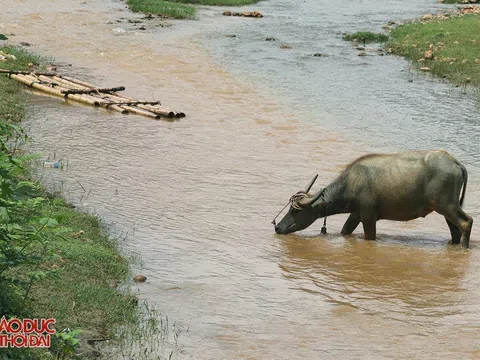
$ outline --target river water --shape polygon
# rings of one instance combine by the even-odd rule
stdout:
[[[480,357],[478,313],[480,309],[480,255],[475,224],[469,250],[448,245],[449,231],[443,218],[435,214],[407,223],[379,222],[377,242],[364,242],[361,227],[348,238],[338,235],[346,216],[328,218],[329,235],[319,236],[320,222],[297,234],[277,237],[270,222],[292,193],[304,187],[315,173],[321,174],[314,190],[334,179],[345,164],[366,152],[434,148],[447,149],[466,165],[470,173],[465,210],[475,218],[479,213],[479,114],[474,94],[462,94],[462,90],[410,71],[408,62],[392,56],[357,57],[357,51],[341,39],[341,32],[378,29],[390,20],[410,19],[440,8],[431,0],[342,1],[338,2],[316,1],[270,0],[254,6],[267,16],[261,19],[222,17],[222,9],[203,8],[197,21],[164,22],[144,19],[145,31],[126,21],[143,17],[128,12],[121,1],[1,0],[0,31],[15,34],[13,40],[32,42],[34,51],[57,58],[60,71],[103,86],[126,85],[128,96],[161,100],[164,105],[188,115],[176,122],[155,121],[131,115],[127,116],[31,95],[29,127],[35,151],[69,160],[67,170],[42,170],[43,182],[64,192],[75,205],[99,215],[117,232],[128,233],[125,248],[139,253],[148,282],[139,286],[141,297],[154,304],[171,318],[190,328],[181,341],[188,357],[203,359],[270,359],[471,358]],[[280,42],[290,44],[293,49],[279,49]],[[310,56],[318,51],[329,56],[316,58]],[[265,42],[265,37],[276,37],[276,42]]]

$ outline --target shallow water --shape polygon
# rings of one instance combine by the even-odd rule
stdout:
[[[32,95],[28,128],[35,141],[32,149],[69,160],[67,170],[46,169],[40,173],[49,187],[62,189],[75,205],[98,214],[118,232],[129,232],[126,247],[140,253],[148,281],[140,286],[141,297],[153,302],[171,318],[190,328],[181,341],[189,357],[205,359],[240,358],[258,359],[333,358],[480,358],[478,312],[480,308],[480,255],[475,224],[469,250],[446,245],[450,235],[443,218],[437,215],[406,223],[379,222],[379,241],[365,242],[360,228],[349,238],[338,235],[346,216],[328,218],[328,236],[319,236],[321,222],[296,235],[276,236],[270,222],[292,193],[304,187],[314,173],[321,174],[316,189],[332,180],[347,162],[366,152],[440,147],[452,152],[470,170],[465,210],[475,217],[479,214],[478,109],[474,96],[460,94],[461,90],[409,71],[409,65],[402,59],[389,56],[357,57],[357,51],[341,39],[341,32],[378,28],[390,20],[413,18],[440,6],[432,1],[366,1],[333,3],[308,1],[299,4],[290,0],[263,2],[255,6],[267,16],[261,20],[221,17],[222,9],[201,9],[199,21],[174,23],[173,27],[161,27],[162,21],[145,21],[146,32],[118,18],[137,19],[143,16],[131,14],[117,1],[2,1],[8,10],[0,15],[0,31],[16,33],[15,40],[33,43],[33,49],[72,66],[58,69],[102,86],[126,85],[128,96],[162,100],[163,105],[186,112],[187,117],[175,122],[154,121],[133,115],[126,116]],[[293,50],[279,50],[281,42],[293,44]],[[311,58],[314,52],[327,53],[327,58]],[[275,44],[263,41],[266,36],[277,37]],[[123,35],[112,31],[119,26],[128,31]],[[236,39],[222,36],[236,33]]]

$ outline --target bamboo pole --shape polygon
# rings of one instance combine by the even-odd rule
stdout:
[[[62,97],[64,97],[63,96],[60,91],[60,90],[49,87],[38,83],[38,79],[25,75],[15,74],[11,74],[11,78],[23,83],[29,87],[32,87],[45,92]]]
[[[175,117],[175,113],[167,108],[158,105],[138,104],[137,103],[136,107],[140,108],[171,119]],[[101,97],[103,98],[107,98],[106,97],[112,100],[119,101],[130,101],[134,102],[135,100],[132,99],[124,96],[120,96],[117,94],[103,94],[105,95]]]
[[[67,84],[63,82],[57,81],[51,81],[54,79],[44,76],[39,76],[39,79],[43,81],[48,81],[57,83],[56,89],[59,89],[62,97],[92,104],[93,101],[94,106],[100,106],[117,111],[123,114],[127,114],[129,113],[128,109],[125,109],[115,105],[108,106],[101,101],[97,98],[93,96],[89,95],[66,94],[62,92],[70,90]],[[87,101],[79,100],[81,99],[85,99]]]
[[[56,75],[56,73],[50,72],[45,72],[19,71],[3,69],[0,69],[0,73],[5,73],[11,75],[13,74],[18,75],[29,75],[33,73],[37,75],[43,75],[52,76]]]
[[[161,117],[160,115],[153,113],[152,112],[136,108],[137,107],[125,106],[119,106],[122,108],[137,114],[156,119],[160,119]]]
[[[91,89],[95,89],[95,85],[84,82],[77,79],[61,75],[63,76],[57,76],[53,78],[57,79],[62,80],[63,83],[67,82],[80,89],[83,88]],[[152,113],[146,109],[139,109],[129,106],[107,105],[107,107],[119,107],[126,110],[136,114],[158,119],[160,118],[159,114]],[[96,96],[101,100],[109,102],[116,101],[113,99],[121,99],[123,102],[125,98],[108,94],[102,94],[102,96]]]
[[[185,117],[185,115],[182,111],[179,116],[174,112],[165,107],[161,106],[157,106],[154,108],[148,105],[142,105],[138,104],[137,107],[144,109],[169,118],[178,117]],[[92,88],[95,88],[95,85],[70,77],[62,75],[56,75],[60,78],[81,86]],[[116,97],[125,99],[128,101],[135,101],[135,100],[124,96],[120,96],[117,94],[108,94]]]
[[[79,95],[75,94],[69,95],[63,94],[62,91],[67,90],[69,90],[68,89],[57,84],[54,88],[60,92],[60,96],[69,99],[85,103],[92,105],[96,107],[100,106],[100,101],[97,99],[91,96],[87,95]],[[26,76],[34,79],[37,81],[41,81],[48,82],[52,83],[52,79],[48,77],[41,75],[37,78],[31,75],[26,75]]]
[[[58,75],[56,76],[64,79],[70,82],[72,82],[78,85],[85,86],[83,87],[95,88],[95,85],[93,85],[89,83],[67,76],[63,75]]]
[[[157,118],[164,117],[173,118],[175,113],[171,112],[173,115],[168,116],[168,112],[163,112],[158,110],[156,106],[149,105],[143,104],[138,104],[134,106],[145,111],[148,111],[153,113],[157,115],[156,119]],[[121,101],[126,102],[130,101],[135,102],[132,99],[112,94],[103,94],[102,99],[104,99],[116,102],[117,101]]]
[[[138,104],[133,105],[136,106],[109,104],[111,102],[140,102],[133,99],[115,94],[105,94],[106,96],[80,94],[63,94],[60,92],[71,90],[72,87],[76,90],[93,90],[97,89],[95,85],[67,76],[50,73],[32,73],[24,72],[27,78],[21,79],[17,76],[21,74],[13,74],[9,73],[10,76],[28,85],[35,88],[57,96],[63,97],[96,106],[100,105],[106,108],[118,111],[124,113],[130,112],[157,119],[162,116],[170,118],[186,116],[183,112],[176,113],[165,107],[158,105]],[[55,81],[63,86],[56,86],[56,89],[42,84],[38,84],[35,75],[38,75],[41,80],[47,82]],[[45,76],[52,76],[50,79]]]
[[[103,93],[111,93],[125,90],[125,87],[121,86],[118,87],[108,88],[84,89],[86,90],[74,89],[67,90],[62,93],[66,94],[82,94]]]
[[[69,80],[66,79],[70,77],[60,76],[54,76],[53,79],[59,83],[63,84],[66,86],[80,90],[89,90],[94,88],[94,85],[90,84],[87,84],[91,86],[88,86],[79,84]],[[115,104],[109,105],[111,104],[105,104],[105,105],[107,109],[111,109],[122,112],[129,112],[130,110]],[[105,100],[102,96],[98,98],[102,101],[105,102]]]
[[[52,79],[54,80],[58,83],[60,83],[71,88],[79,89],[79,90],[87,88],[87,87],[71,82],[67,80],[62,77],[57,75],[58,76],[53,76]],[[88,89],[90,89],[89,87]]]

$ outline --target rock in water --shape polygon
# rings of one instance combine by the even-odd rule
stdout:
[[[140,275],[135,275],[133,278],[134,281],[138,283],[139,282],[145,282],[147,279],[147,277],[143,275],[139,274]]]
[[[116,28],[112,30],[114,33],[119,34],[123,34],[127,32],[128,31],[122,28]]]

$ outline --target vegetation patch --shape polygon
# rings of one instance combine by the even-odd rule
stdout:
[[[140,12],[163,15],[170,18],[179,19],[191,19],[195,17],[196,9],[190,5],[229,6],[240,6],[252,4],[257,2],[260,0],[178,0],[174,1],[154,0],[128,0],[127,3],[130,9],[135,12]]]
[[[347,41],[351,41],[360,42],[364,44],[369,43],[379,43],[388,41],[389,38],[388,35],[380,33],[376,33],[365,31],[361,31],[363,32],[358,32],[350,34],[344,34],[343,39]]]
[[[13,318],[55,318],[57,335],[52,339],[51,350],[1,349],[1,359],[64,359],[74,357],[89,358],[96,354],[90,345],[91,341],[117,340],[122,333],[131,333],[145,321],[159,321],[158,314],[140,312],[135,297],[127,290],[119,290],[131,277],[128,261],[120,252],[116,241],[108,237],[101,223],[96,217],[77,211],[62,198],[48,194],[37,182],[30,179],[27,169],[34,156],[22,153],[20,146],[29,139],[18,124],[25,116],[25,95],[22,85],[10,79],[4,73],[0,75],[0,317]],[[19,48],[3,47],[0,51],[9,56],[8,61],[0,64],[0,69],[29,70],[33,64],[39,63],[43,60]],[[148,339],[142,337],[140,342],[135,344],[136,351],[148,351],[142,348]],[[168,329],[158,327],[158,332],[162,338],[168,339]],[[165,346],[165,343],[158,343],[156,347]]]
[[[480,1],[478,0],[440,0],[439,2],[447,4],[464,4],[477,3]]]
[[[141,12],[146,13],[157,14],[176,19],[193,19],[196,13],[196,9],[190,6],[178,3],[171,2],[160,0],[128,0],[127,3],[130,9],[135,12]]]
[[[387,52],[403,56],[413,61],[416,66],[435,75],[448,79],[456,84],[465,84],[480,85],[480,30],[480,16],[473,14],[467,14],[460,16],[453,16],[446,18],[434,18],[426,22],[415,22],[399,26],[393,29],[391,33],[391,40],[386,44]]]

